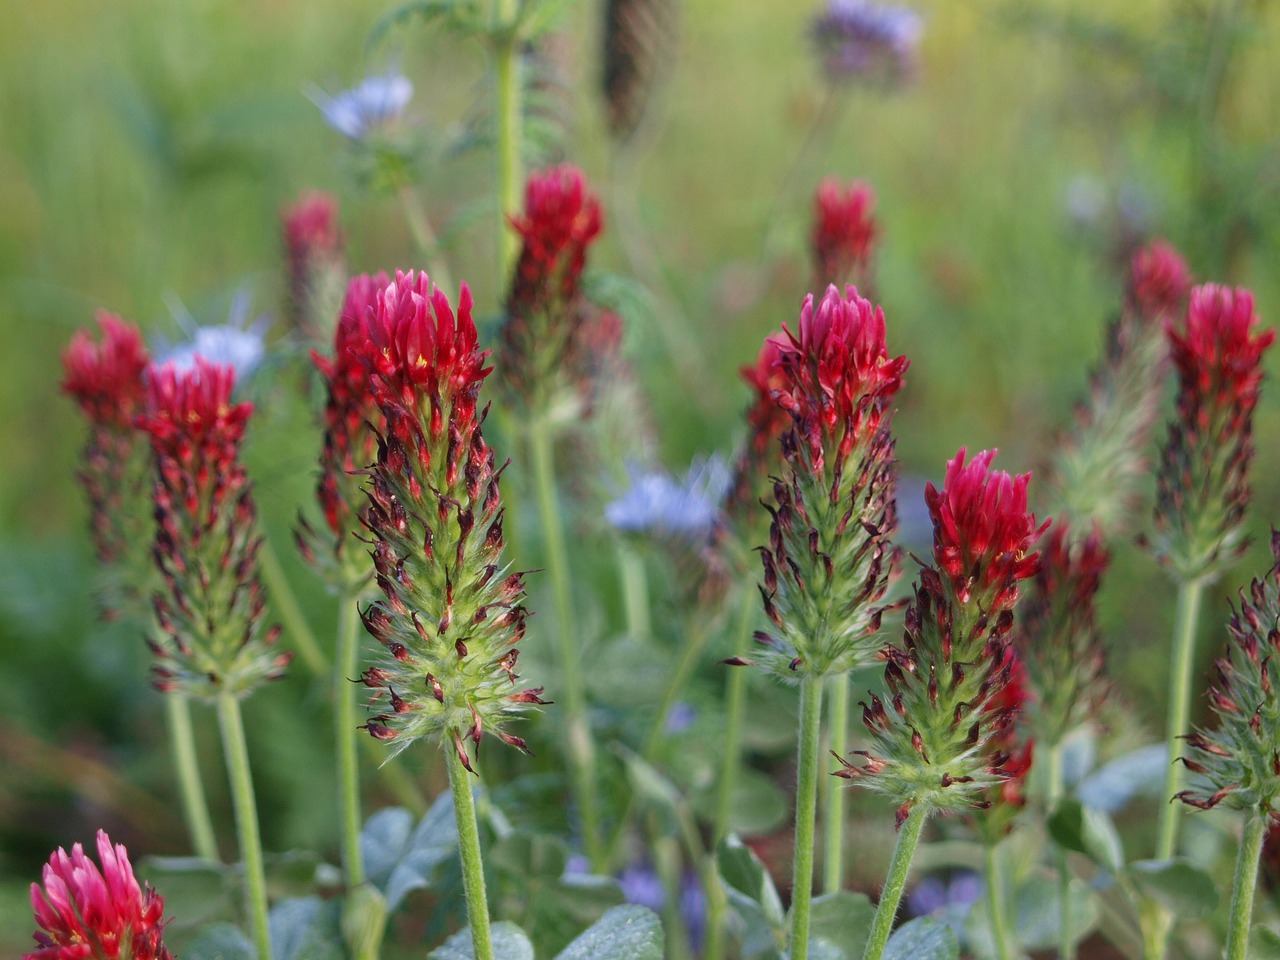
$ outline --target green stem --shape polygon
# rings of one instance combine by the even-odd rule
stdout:
[[[728,832],[734,788],[742,760],[742,730],[745,720],[749,673],[746,667],[730,667],[728,671],[726,717],[724,730],[723,753],[714,824],[713,845],[718,845]],[[733,656],[744,657],[749,650],[752,637],[752,628],[760,600],[749,585],[743,592],[734,641]]]
[[[494,956],[479,834],[470,777],[452,744],[446,744],[444,748],[448,759],[449,776],[458,834],[459,849],[463,873],[464,889],[475,960],[494,960]]]
[[[437,289],[445,290],[452,299],[457,293],[451,282],[451,277],[441,246],[416,190],[410,184],[405,184],[398,190],[398,197],[405,220],[415,244],[426,261],[427,271]]]
[[[797,771],[795,845],[792,903],[791,960],[807,960],[808,953],[815,839],[817,786],[820,746],[823,677],[806,676],[801,685],[800,718]]]
[[[560,687],[564,692],[570,758],[577,803],[581,816],[585,850],[593,871],[602,872],[607,868],[607,852],[602,843],[596,793],[596,769],[595,748],[587,718],[587,704],[579,663],[578,635],[571,595],[566,546],[557,497],[551,434],[543,418],[534,418],[528,429],[535,484],[548,571],[552,581],[556,609],[560,668]]]
[[[1056,859],[1060,916],[1059,949],[1059,960],[1075,960],[1075,937],[1071,922],[1071,879],[1067,852],[1058,849]],[[1048,763],[1048,778],[1046,794],[1046,815],[1052,814],[1065,792],[1064,779],[1064,765],[1061,743],[1055,742],[1049,746]]]
[[[628,634],[634,638],[649,638],[652,634],[648,581],[643,559],[636,550],[622,540],[618,540],[616,550],[620,583],[623,595],[624,611]]]
[[[1188,719],[1191,690],[1191,677],[1199,612],[1205,583],[1202,578],[1182,582],[1179,586],[1173,641],[1173,663],[1170,676],[1168,717],[1166,731],[1169,760],[1163,789],[1156,858],[1164,861],[1175,855],[1182,804],[1171,800],[1179,790],[1182,778],[1182,767],[1173,761],[1178,738],[1188,732]]]
[[[494,93],[495,152],[497,185],[499,284],[507,282],[519,253],[519,240],[506,218],[520,212],[523,181],[521,148],[522,134],[522,117],[520,100],[519,39],[515,32],[516,0],[492,0],[490,26],[491,35],[490,54]]]
[[[358,614],[356,597],[343,596],[339,604],[333,692],[340,809],[342,829],[343,862],[348,890],[353,889],[365,881],[365,874],[360,845],[361,809],[357,748],[356,697],[351,681],[358,673]]]
[[[662,915],[666,946],[665,960],[690,960],[690,943],[689,932],[681,910],[682,876],[679,840],[659,827],[651,815],[649,819],[650,842],[656,870],[663,888],[663,906]]]
[[[843,888],[843,871],[845,796],[844,784],[839,778],[827,777],[824,786],[824,838],[823,887],[824,893],[834,893]],[[848,751],[849,703],[850,685],[848,675],[841,673],[828,679],[828,728],[829,748],[843,758]]]
[[[927,815],[924,805],[918,802],[912,805],[906,819],[901,825],[885,883],[864,954],[862,960],[881,960],[886,945],[891,934],[896,913],[906,886],[911,864]]]
[[[269,596],[274,601],[275,609],[284,623],[285,630],[301,657],[313,674],[319,677],[328,677],[331,668],[305,616],[280,562],[268,539],[263,538],[258,553],[258,557]]]
[[[184,816],[194,851],[198,857],[212,863],[218,862],[218,853],[215,835],[204,789],[200,776],[189,700],[177,693],[164,696],[174,762]]]
[[[1259,810],[1252,810],[1248,816],[1238,854],[1235,871],[1225,960],[1245,960],[1249,936],[1259,861],[1268,826],[1268,814]]]
[[[1012,960],[1006,926],[1003,880],[996,845],[988,842],[985,846],[985,878],[988,894],[988,905],[990,920],[990,927],[998,960]]]
[[[250,918],[258,960],[271,960],[271,946],[268,922],[268,909],[262,849],[254,791],[239,701],[233,693],[223,693],[217,698],[216,704],[237,826],[241,860],[245,871],[247,911]]]
[[[684,638],[680,658],[671,676],[645,742],[642,754],[647,761],[653,762],[665,732],[667,719],[678,698],[685,690],[691,677],[697,666],[711,632],[713,621],[704,615],[699,620],[692,634]]]

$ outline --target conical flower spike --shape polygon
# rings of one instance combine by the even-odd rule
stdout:
[[[1159,240],[1135,253],[1130,267],[1125,305],[1118,319],[1108,329],[1104,356],[1091,377],[1088,396],[1078,405],[1073,428],[1056,441],[1048,480],[1056,515],[1072,520],[1078,536],[1087,536],[1095,522],[1108,539],[1116,537],[1132,524],[1139,490],[1149,472],[1147,452],[1160,401],[1166,371],[1164,324],[1182,309],[1189,287],[1187,267],[1174,249]]]
[[[288,313],[293,323],[311,339],[324,341],[330,338],[346,279],[345,242],[339,227],[337,205],[333,197],[324,193],[310,193],[303,196],[291,207],[282,212],[281,219],[288,280]]]
[[[173,960],[163,941],[164,900],[149,886],[139,886],[124,845],[113,845],[105,832],[97,832],[97,846],[101,868],[86,855],[80,843],[74,844],[70,853],[59,847],[43,868],[42,884],[31,884],[30,895],[38,931],[33,935],[40,949],[24,954],[24,960]]]
[[[1262,380],[1261,357],[1275,339],[1275,330],[1260,331],[1251,292],[1206,284],[1192,290],[1185,334],[1166,325],[1170,348],[1179,379],[1177,413],[1164,446],[1158,477],[1155,547],[1157,556],[1185,581],[1215,577],[1242,550],[1244,512],[1250,496],[1249,471],[1254,455],[1252,416]]]
[[[333,357],[325,357],[314,351],[311,356],[326,386],[325,427],[317,496],[324,517],[325,529],[317,530],[305,518],[300,520],[297,540],[301,554],[322,573],[327,582],[347,593],[372,579],[363,551],[353,549],[353,536],[364,529],[358,520],[367,501],[362,489],[365,469],[375,460],[377,433],[385,423],[372,394],[371,374],[364,355],[377,300],[390,281],[381,273],[374,276],[358,275],[348,285],[334,339]]]
[[[542,415],[565,404],[578,405],[576,381],[582,378],[578,368],[591,359],[579,357],[581,329],[588,316],[580,288],[588,248],[600,233],[602,221],[599,201],[588,190],[585,179],[577,168],[564,164],[531,176],[527,184],[524,215],[511,221],[523,241],[507,302],[507,320],[501,333],[501,371],[506,386],[534,415]]]
[[[1016,477],[989,468],[995,452],[982,452],[967,463],[963,448],[948,465],[943,491],[927,485],[926,502],[934,527],[933,566],[923,566],[907,613],[904,645],[884,648],[889,704],[872,695],[863,718],[875,742],[859,767],[847,763],[840,775],[890,797],[902,815],[918,803],[928,811],[958,811],[990,804],[989,793],[1011,777],[997,746],[1013,711],[993,704],[1014,677],[1009,645],[1019,581],[1035,575],[1039,556],[1031,550],[1044,529],[1026,509],[1029,474]]]
[[[1037,739],[1046,744],[1058,743],[1061,737],[1098,713],[1109,686],[1104,677],[1105,657],[1096,622],[1095,597],[1110,558],[1095,528],[1086,536],[1078,537],[1065,521],[1058,520],[1040,545],[1040,566],[1019,611],[1015,640],[1021,662],[1026,665],[1029,686],[1035,693],[1030,712]]]
[[[503,512],[495,456],[481,434],[480,387],[491,369],[484,366],[488,354],[478,349],[470,292],[463,285],[457,313],[424,274],[399,274],[380,296],[363,354],[386,425],[368,488],[367,524],[374,539],[371,553],[382,597],[362,614],[366,628],[384,647],[380,661],[363,674],[363,683],[374,691],[370,705],[377,713],[365,726],[374,738],[393,742],[397,752],[416,740],[429,739],[456,753],[470,769],[470,751],[488,734],[524,750],[524,741],[506,730],[509,723],[543,703],[540,689],[521,684],[514,668],[525,625],[523,573],[512,572],[503,559]]]
[[[849,287],[843,296],[833,285],[818,304],[811,295],[805,299],[796,335],[786,329],[769,339],[776,350],[781,385],[772,394],[773,402],[790,416],[790,426],[780,437],[786,477],[774,482],[772,503],[766,505],[772,520],[768,545],[762,548],[764,607],[775,629],[760,638],[763,648],[757,659],[784,679],[846,671],[874,659],[881,609],[875,605],[885,594],[894,557],[888,538],[896,527],[895,492],[897,472],[889,426],[892,401],[908,365],[906,357],[888,358],[883,313]]]
[[[1277,660],[1280,649],[1280,533],[1272,532],[1271,550],[1277,562],[1264,578],[1252,581],[1248,593],[1241,591],[1238,604],[1228,624],[1229,640],[1222,656],[1216,661],[1207,700],[1216,722],[1214,729],[1201,729],[1185,737],[1187,748],[1180,759],[1194,775],[1191,788],[1178,793],[1177,798],[1204,810],[1222,804],[1233,809],[1257,811],[1280,819],[1280,702]]]
[[[846,185],[833,178],[827,178],[821,183],[814,197],[814,220],[810,240],[816,284],[833,284],[852,283],[864,290],[870,290],[872,256],[880,227],[872,214],[876,195],[866,183],[858,180]]]
[[[198,356],[192,369],[182,373],[172,364],[150,369],[147,380],[147,407],[137,423],[149,435],[155,460],[154,510],[157,525],[153,551],[164,584],[153,600],[158,630],[151,646],[158,657],[153,680],[157,688],[207,700],[226,692],[241,697],[264,681],[282,677],[291,655],[273,650],[280,628],[260,629],[265,602],[256,556],[261,541],[256,529],[256,506],[238,453],[252,405],[230,400],[235,377],[230,367],[211,364]]]
[[[1005,778],[988,792],[979,803],[980,810],[975,815],[980,832],[988,843],[995,843],[1012,828],[1014,818],[1026,803],[1026,782],[1032,766],[1035,740],[1027,735],[1023,719],[1033,699],[1025,668],[1012,647],[1006,647],[1008,661],[997,670],[1002,676],[1008,666],[1009,678],[986,703],[985,713],[996,730],[987,745],[989,761]]]
[[[102,335],[97,343],[85,331],[77,332],[63,356],[64,376],[61,389],[75,400],[91,426],[77,477],[89,501],[91,534],[99,562],[121,568],[118,587],[111,585],[101,600],[108,615],[138,606],[137,585],[144,581],[149,558],[145,550],[150,469],[145,437],[134,428],[134,419],[143,407],[145,392],[143,373],[150,361],[139,330],[115,316],[101,311],[96,318]]]

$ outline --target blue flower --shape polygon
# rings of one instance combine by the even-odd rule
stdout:
[[[720,524],[723,503],[731,481],[730,471],[722,457],[695,460],[682,480],[661,471],[648,471],[633,465],[628,466],[630,485],[623,495],[605,506],[605,518],[616,529],[626,532],[645,532],[694,540],[708,536]]]
[[[265,315],[249,323],[249,295],[247,291],[239,291],[233,300],[227,323],[220,325],[200,326],[179,302],[170,304],[176,319],[187,339],[175,344],[163,342],[157,344],[155,364],[173,363],[181,372],[193,369],[197,355],[214,364],[229,365],[234,368],[237,382],[243,382],[261,362],[265,354],[265,335],[268,319]]]
[[[921,16],[909,8],[866,0],[829,0],[826,11],[814,20],[812,34],[821,52],[828,75],[834,79],[882,76],[894,80],[912,72],[923,23]]]
[[[413,88],[409,80],[393,71],[383,75],[369,76],[353,88],[332,96],[313,86],[306,94],[321,110],[327,123],[338,132],[353,140],[363,140],[372,130],[397,119],[411,99]]]

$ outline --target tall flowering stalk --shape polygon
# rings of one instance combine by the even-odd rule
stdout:
[[[1039,557],[1031,550],[1044,528],[1027,509],[1028,474],[1015,477],[990,468],[995,451],[982,452],[968,462],[963,447],[948,466],[942,492],[928,484],[925,499],[934,527],[933,564],[923,566],[907,611],[904,644],[883,649],[889,703],[872,694],[863,708],[863,720],[875,743],[871,749],[853,752],[863,758],[861,765],[847,761],[839,775],[888,797],[897,807],[898,840],[864,957],[879,960],[889,935],[924,821],[934,812],[957,813],[991,806],[990,792],[1012,778],[1009,753],[998,748],[1016,710],[993,704],[1015,677],[1010,647],[1019,582],[1035,575]]]
[[[247,902],[259,958],[270,960],[271,950],[267,922],[267,903],[258,820],[239,701],[265,682],[283,677],[292,654],[274,649],[280,628],[261,629],[266,602],[256,559],[260,543],[251,486],[238,456],[252,404],[232,402],[234,374],[230,367],[211,364],[199,356],[185,373],[169,363],[149,371],[146,410],[137,423],[149,436],[157,470],[153,496],[157,527],[153,550],[163,585],[153,599],[157,628],[150,643],[158,661],[153,668],[154,685],[161,691],[212,702],[217,709],[247,883]]]
[[[395,753],[422,739],[439,744],[448,757],[474,951],[478,960],[492,960],[493,951],[474,803],[467,773],[474,772],[472,753],[487,733],[523,751],[526,743],[507,727],[543,702],[540,689],[522,684],[515,670],[525,619],[523,573],[512,571],[503,558],[503,511],[495,455],[480,432],[485,413],[477,408],[488,354],[478,349],[470,291],[463,285],[456,315],[444,293],[432,287],[426,274],[400,273],[379,297],[363,352],[375,397],[386,423],[369,483],[366,522],[374,539],[372,553],[376,582],[383,596],[361,614],[366,629],[382,644],[382,657],[361,676],[372,693],[371,708],[379,711],[364,726],[374,738],[391,743]]]
[[[850,282],[864,290],[871,290],[872,258],[875,242],[879,234],[879,226],[872,213],[875,203],[875,195],[869,185],[862,181],[855,181],[846,185],[834,178],[825,178],[814,195],[814,219],[810,239],[815,283],[820,284]]]
[[[527,434],[543,542],[555,600],[562,687],[564,691],[574,798],[582,820],[581,828],[587,855],[594,870],[606,871],[608,855],[601,830],[597,796],[595,747],[587,717],[587,700],[579,666],[580,644],[571,590],[567,547],[560,513],[553,447],[557,429],[580,410],[581,399],[577,376],[579,340],[586,312],[580,283],[589,247],[601,230],[600,205],[578,170],[565,164],[531,176],[527,185],[524,214],[511,220],[522,241],[507,300],[507,318],[503,331],[498,363],[508,391],[528,414]]]
[[[98,343],[86,332],[77,333],[63,356],[64,371],[63,390],[73,397],[91,425],[78,477],[91,507],[91,532],[97,554],[109,577],[102,603],[105,616],[124,614],[146,620],[155,571],[151,559],[150,525],[143,526],[149,511],[152,469],[146,437],[134,424],[144,407],[146,394],[145,371],[151,359],[137,328],[104,311],[96,317],[102,336]],[[216,840],[198,768],[189,702],[183,696],[166,697],[167,723],[184,816],[195,853],[206,860],[217,860]]]
[[[282,232],[286,258],[288,289],[287,311],[293,323],[313,340],[329,339],[346,278],[345,241],[338,223],[337,203],[330,194],[315,192],[306,194],[281,214]]]
[[[69,855],[62,847],[53,853],[43,869],[41,884],[31,883],[30,897],[38,930],[34,935],[39,949],[23,954],[23,960],[172,960],[172,955],[163,943],[164,899],[149,886],[139,885],[124,845],[112,844],[107,834],[99,829],[96,840],[100,866],[85,854],[82,844],[74,844]]]
[[[909,363],[906,357],[890,358],[886,349],[884,313],[849,287],[843,292],[831,285],[819,303],[809,294],[803,304],[796,334],[787,329],[771,337],[781,378],[771,400],[791,418],[779,441],[786,475],[775,481],[772,502],[766,504],[771,520],[768,545],[762,548],[764,610],[774,628],[757,634],[761,646],[753,661],[801,689],[791,955],[794,960],[808,957],[822,689],[829,677],[838,697],[847,689],[847,671],[874,660],[882,608],[877,605],[887,588],[894,553],[888,539],[896,526],[894,444],[890,431],[891,403]],[[840,843],[838,835],[827,856],[836,856]]]
[[[1169,348],[1179,379],[1176,414],[1164,445],[1158,475],[1154,551],[1178,585],[1167,733],[1170,755],[1174,755],[1176,738],[1186,729],[1197,623],[1202,592],[1243,549],[1244,513],[1250,496],[1249,469],[1253,459],[1252,413],[1257,403],[1262,378],[1261,357],[1276,337],[1273,330],[1260,331],[1251,292],[1206,284],[1192,290],[1185,334],[1166,324]],[[1176,852],[1180,804],[1168,804],[1162,809],[1156,855],[1164,860]],[[1181,790],[1181,767],[1170,765],[1163,794],[1169,798]]]
[[[335,331],[332,357],[313,351],[311,355],[325,385],[324,434],[316,494],[325,525],[316,527],[300,516],[296,539],[301,554],[317,570],[340,599],[333,674],[334,720],[343,844],[343,862],[349,890],[359,886],[366,879],[360,843],[361,814],[355,716],[356,700],[348,680],[358,672],[358,603],[373,581],[364,551],[353,549],[355,537],[363,531],[366,497],[361,487],[365,468],[375,460],[377,433],[386,423],[373,396],[372,373],[365,356],[377,301],[390,282],[386,274],[358,275],[349,281]]]

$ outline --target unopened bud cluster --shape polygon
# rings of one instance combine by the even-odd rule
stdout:
[[[362,682],[374,691],[370,706],[378,712],[365,726],[376,739],[394,741],[397,751],[424,737],[452,746],[470,769],[468,739],[478,746],[485,732],[523,750],[526,743],[503,727],[542,702],[540,689],[521,685],[515,668],[526,617],[523,577],[503,562],[503,513],[495,455],[483,438],[478,400],[488,354],[478,349],[469,290],[463,286],[456,316],[444,293],[432,287],[426,274],[399,274],[379,297],[363,355],[386,426],[368,486],[367,526],[373,537],[371,552],[381,598],[361,614],[366,628],[382,644],[383,656],[362,675]]]
[[[1192,290],[1185,334],[1167,326],[1170,350],[1179,378],[1176,415],[1163,448],[1158,477],[1158,495],[1154,544],[1157,556],[1182,579],[1213,577],[1242,550],[1244,513],[1250,496],[1249,471],[1254,455],[1252,417],[1262,380],[1261,357],[1275,339],[1275,330],[1260,331],[1251,292],[1206,284]]]
[[[230,367],[211,364],[198,356],[192,368],[184,372],[169,364],[148,371],[146,410],[137,423],[149,435],[155,461],[154,510],[156,526],[153,554],[163,582],[153,601],[157,632],[149,643],[158,660],[152,672],[157,689],[210,700],[224,693],[243,696],[264,681],[282,677],[291,656],[273,649],[280,629],[261,630],[266,602],[258,570],[257,554],[261,541],[256,524],[256,509],[239,451],[252,404],[231,402],[235,374]]]
[[[1280,533],[1272,532],[1271,548],[1276,563],[1264,578],[1252,581],[1247,595],[1242,591],[1228,626],[1229,638],[1224,654],[1214,662],[1214,679],[1207,696],[1216,723],[1213,729],[1203,729],[1185,736],[1188,752],[1179,759],[1198,777],[1193,786],[1175,797],[1204,810],[1223,804],[1231,808],[1280,815],[1280,697],[1276,696],[1277,660],[1280,655]]]
[[[948,465],[942,492],[928,484],[925,500],[934,526],[933,566],[923,566],[906,614],[903,644],[883,649],[888,702],[873,694],[863,706],[863,719],[875,743],[869,750],[853,752],[864,759],[860,767],[846,761],[840,775],[889,797],[899,808],[900,822],[914,804],[925,804],[929,811],[955,812],[992,805],[991,793],[1016,773],[1002,740],[1019,707],[998,700],[1014,678],[1015,661],[1010,646],[1019,582],[1034,575],[1039,557],[1031,549],[1042,531],[1027,508],[1028,474],[1015,477],[989,468],[995,452],[982,452],[967,463],[963,448]]]
[[[874,659],[884,596],[895,557],[889,538],[896,527],[894,442],[890,432],[891,403],[909,363],[905,357],[888,358],[883,313],[849,287],[843,294],[832,285],[819,303],[806,296],[796,335],[786,329],[769,339],[776,351],[779,386],[772,393],[773,402],[790,417],[790,425],[779,437],[786,476],[774,480],[772,500],[764,504],[771,518],[768,544],[761,549],[763,603],[773,629],[756,635],[762,647],[757,660],[784,679],[847,671]]]

